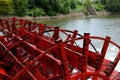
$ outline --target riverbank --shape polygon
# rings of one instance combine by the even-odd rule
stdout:
[[[85,15],[85,14],[81,12],[77,12],[73,11],[68,14],[58,14],[55,16],[46,16],[34,17],[26,16],[22,18],[28,19],[39,20],[54,19],[67,18],[76,17],[84,17]]]
[[[79,17],[85,17],[92,16],[90,15],[86,15],[82,12],[72,11],[68,14],[58,14],[55,16],[46,16],[34,17],[26,16],[22,17],[14,16],[0,16],[0,18],[13,17],[22,18],[23,19],[36,20],[41,20],[54,19],[66,18]],[[94,16],[103,16],[104,16],[112,14],[111,13],[107,11],[98,11],[97,13],[99,14]],[[92,15],[93,16],[95,15]]]
[[[82,12],[79,12],[73,11],[68,14],[58,14],[55,16],[44,16],[36,17],[32,17],[26,16],[22,18],[28,19],[37,20],[42,20],[51,19],[55,19],[66,18],[79,17],[84,17],[91,16],[91,15],[86,15]],[[98,11],[97,13],[99,14],[95,16],[104,16],[112,14],[111,13],[107,11]],[[95,15],[92,15],[92,17],[93,16]]]

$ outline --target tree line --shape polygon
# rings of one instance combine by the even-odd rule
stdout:
[[[91,4],[92,5],[96,8],[95,9],[99,11],[100,10],[105,10],[103,9],[113,12],[120,12],[120,0],[97,0],[94,2],[93,2],[90,0],[0,0],[0,15],[9,15],[24,16],[28,15],[29,16],[35,16],[33,17],[39,16],[43,16],[47,15],[52,16],[56,15],[58,13],[67,14],[72,10],[81,11],[85,11],[85,10],[90,8]]]

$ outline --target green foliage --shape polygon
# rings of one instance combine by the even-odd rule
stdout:
[[[35,6],[42,8],[44,10],[47,16],[48,15],[53,16],[57,14],[55,13],[61,13],[65,14],[69,13],[70,7],[70,1],[68,0],[34,0]]]
[[[56,14],[56,12],[52,10],[48,10],[47,14],[50,16],[55,16]]]
[[[91,0],[85,0],[83,4],[83,8],[84,6],[83,10],[84,14],[88,15],[89,14],[89,10],[90,10],[92,4]]]
[[[11,13],[13,9],[13,4],[12,0],[0,0],[0,15],[6,15],[11,14]]]
[[[45,11],[41,8],[35,8],[35,15],[38,16],[44,16],[45,15]]]
[[[70,11],[70,4],[67,0],[66,3],[65,1],[61,8],[61,13],[66,14],[68,14]]]
[[[78,4],[76,0],[71,0],[69,1],[70,7],[71,9],[75,9],[77,4]]]
[[[76,8],[76,4],[74,0],[70,0],[70,7],[71,9],[75,9]]]
[[[92,4],[91,0],[85,0],[83,4],[85,9],[88,11],[90,10]]]
[[[93,5],[96,10],[97,11],[101,11],[105,10],[105,6],[101,4],[93,4]]]
[[[90,0],[0,0],[0,15],[9,15],[13,14],[17,16],[23,16],[27,15],[32,16],[43,16],[45,15],[54,16],[58,13],[67,14],[71,11],[70,10],[82,11],[86,13],[88,13],[91,7],[92,4],[97,11],[101,11],[105,9],[106,9],[112,12],[120,12],[120,0],[98,0],[95,2],[94,3]]]
[[[100,0],[101,4],[104,5],[105,5],[107,0]]]
[[[28,4],[28,0],[13,0],[14,8],[14,14],[18,16],[25,16],[27,13]]]
[[[40,16],[44,16],[45,15],[45,11],[41,8],[35,8],[27,11],[29,12],[27,14],[30,16],[34,16],[35,17]]]
[[[34,12],[35,11],[31,10],[30,11],[29,10],[27,14],[29,15],[27,16],[34,16]]]
[[[75,9],[79,7],[80,6],[82,6],[82,2],[79,0],[70,0],[70,7],[71,9]]]
[[[120,12],[120,0],[107,0],[106,5],[106,9],[112,12]]]
[[[77,5],[76,7],[76,11],[78,11],[78,12],[83,10],[85,8],[81,5]]]

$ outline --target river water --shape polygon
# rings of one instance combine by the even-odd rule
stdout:
[[[92,17],[74,18],[58,19],[46,20],[42,20],[39,22],[44,23],[48,25],[57,26],[58,26],[62,28],[62,29],[75,30],[79,30],[77,31],[81,34],[88,33],[92,34],[91,35],[104,37],[106,36],[110,36],[112,39],[114,41],[120,45],[120,15],[112,15],[110,16]]]
[[[98,36],[103,37],[110,36],[112,41],[113,41],[119,45],[120,45],[120,15],[111,15],[107,16],[101,16],[97,17],[97,16],[84,17],[80,18],[82,17],[78,18],[80,17],[74,18],[69,18],[59,19],[43,20],[39,20],[39,22],[44,23],[48,25],[55,26],[57,26],[63,29],[72,30],[72,31],[74,30],[78,30],[79,33],[83,35],[85,33],[90,33],[90,35],[94,36]],[[108,49],[106,56],[106,58],[112,61],[113,61],[115,57],[118,50],[115,46],[111,45],[110,46]],[[115,69],[119,71],[120,73],[120,60],[116,68]],[[101,42],[97,42],[97,44],[95,41],[95,45],[99,46],[97,45],[101,44]],[[99,51],[101,47],[97,47],[98,52]]]

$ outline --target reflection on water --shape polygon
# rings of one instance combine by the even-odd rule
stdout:
[[[63,29],[74,30],[78,30],[79,33],[83,35],[85,33],[89,33],[93,36],[99,36],[103,37],[110,36],[112,38],[112,42],[113,41],[120,45],[120,15],[114,15],[110,16],[96,17],[78,18],[73,18],[59,19],[45,20],[41,20],[38,22],[44,23],[48,25],[57,26],[61,27]],[[115,48],[117,47],[111,46],[109,49],[108,53],[110,54],[107,54],[106,58],[108,58],[112,60],[113,58],[113,57],[117,56],[114,53],[114,51],[118,50]],[[116,69],[120,71],[120,63],[119,61],[119,66],[116,67]]]

